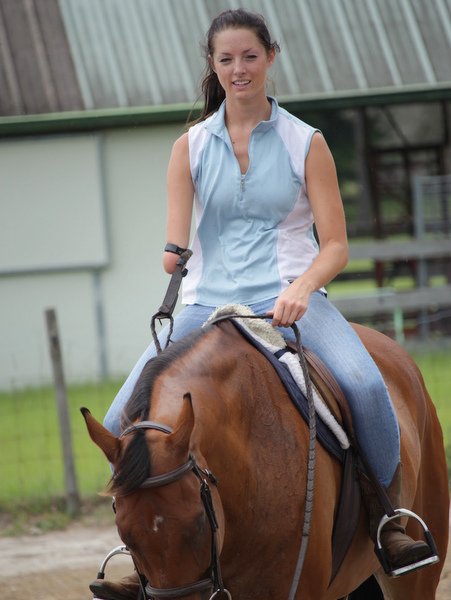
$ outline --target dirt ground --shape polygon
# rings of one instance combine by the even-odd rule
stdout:
[[[0,600],[92,600],[88,587],[89,582],[95,578],[101,563],[108,552],[121,543],[113,526],[94,527],[76,523],[65,530],[39,535],[33,535],[0,538]],[[451,543],[445,565],[436,600],[451,600]],[[119,577],[131,571],[131,565],[129,557],[122,555],[111,558],[106,571],[108,578]]]

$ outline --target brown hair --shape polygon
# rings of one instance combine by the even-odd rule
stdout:
[[[217,33],[230,28],[240,28],[252,30],[268,53],[272,50],[280,51],[279,45],[276,41],[272,41],[271,37],[263,16],[259,14],[250,12],[241,8],[237,9],[224,11],[214,18],[206,35],[207,40],[204,46],[204,53],[206,60],[206,66],[201,84],[201,88],[204,101],[203,109],[197,122],[202,121],[218,109],[225,97],[225,93],[219,82],[216,74],[212,69],[209,58],[214,52],[214,38]]]

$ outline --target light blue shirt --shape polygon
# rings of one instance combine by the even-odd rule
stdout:
[[[245,174],[241,173],[224,120],[225,101],[218,111],[189,130],[189,149],[191,173],[195,190],[195,213],[196,229],[192,245],[193,255],[188,264],[188,274],[183,281],[183,303],[215,306],[231,303],[251,303],[275,297],[309,267],[319,250],[313,235],[313,215],[307,198],[304,174],[306,158],[312,137],[316,130],[278,106],[277,101],[271,98],[272,110],[270,119],[259,123],[251,133],[249,144],[249,167]]]

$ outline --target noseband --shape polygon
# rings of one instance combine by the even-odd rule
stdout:
[[[224,588],[219,559],[219,547],[217,535],[218,526],[209,484],[217,485],[217,481],[212,472],[207,469],[203,469],[197,464],[194,456],[190,454],[187,462],[175,469],[163,474],[149,477],[139,487],[145,489],[166,486],[179,480],[188,473],[193,472],[199,480],[200,486],[200,496],[209,522],[212,535],[211,548],[210,577],[198,581],[188,585],[171,588],[156,588],[151,586],[149,582],[142,584],[144,597],[150,599],[180,598],[188,595],[205,591],[212,588],[214,593],[210,596],[210,600],[224,598],[231,600],[231,596],[228,590]],[[151,421],[143,421],[126,428],[119,437],[123,437],[138,430],[147,429],[157,430],[167,434],[172,433],[172,427]]]

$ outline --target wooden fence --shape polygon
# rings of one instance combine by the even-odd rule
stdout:
[[[404,338],[404,315],[406,311],[417,312],[419,316],[421,337],[427,337],[429,330],[426,316],[428,311],[451,307],[451,239],[439,240],[414,240],[406,242],[390,242],[380,241],[368,243],[350,243],[350,260],[367,259],[373,260],[375,271],[378,265],[384,269],[387,264],[403,262],[413,265],[416,283],[414,288],[404,291],[397,291],[388,287],[381,287],[373,292],[349,296],[332,297],[331,300],[346,317],[351,319],[379,315],[392,315],[396,338],[402,342]],[[439,286],[430,286],[430,273],[438,260],[442,263],[440,272],[446,276],[447,282]]]

